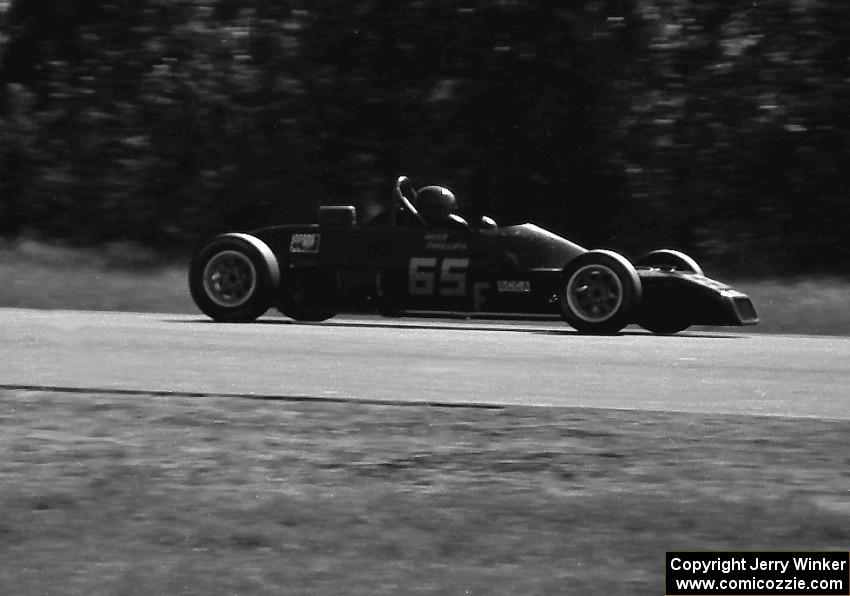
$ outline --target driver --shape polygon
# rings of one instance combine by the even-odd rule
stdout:
[[[434,227],[442,227],[456,225],[456,220],[461,218],[454,214],[457,209],[457,201],[454,195],[449,189],[439,186],[426,186],[418,191],[416,199],[417,207],[420,213],[428,225]]]

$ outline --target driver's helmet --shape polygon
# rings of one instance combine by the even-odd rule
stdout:
[[[451,214],[455,212],[457,208],[457,202],[455,196],[449,189],[439,186],[426,186],[418,191],[416,200],[418,210],[428,224],[433,225],[445,222]]]

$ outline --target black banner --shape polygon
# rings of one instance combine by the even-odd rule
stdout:
[[[667,552],[665,566],[665,595],[670,596],[692,596],[709,595],[748,596],[795,595],[818,596],[850,595],[850,555],[847,551],[781,552],[742,551],[738,552],[699,551],[695,552]]]

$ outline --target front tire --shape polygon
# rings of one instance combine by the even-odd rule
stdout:
[[[272,304],[274,291],[279,281],[279,271],[277,262],[270,248],[256,237],[246,234],[227,234],[214,238],[195,255],[190,266],[189,277],[190,292],[197,306],[202,312],[219,322],[250,322],[265,313]]]
[[[580,333],[589,334],[615,334],[631,322],[632,313],[641,300],[641,282],[633,265],[624,257],[612,251],[602,250],[594,250],[583,254],[568,263],[563,272],[563,288],[559,296],[563,318]]]
[[[660,297],[648,301],[646,308],[639,317],[638,324],[645,329],[655,334],[662,335],[670,335],[683,331],[691,326],[691,319],[675,298],[665,297]],[[657,269],[664,271],[676,271],[704,275],[702,268],[692,257],[680,251],[669,249],[659,249],[647,253],[635,262],[636,266]]]
[[[703,271],[699,264],[690,256],[680,251],[669,249],[658,249],[650,252],[644,255],[634,263],[636,267],[646,267],[659,269],[667,271],[679,271],[704,275]]]
[[[690,321],[675,314],[668,316],[647,317],[639,320],[638,323],[641,327],[654,334],[659,335],[672,335],[685,330],[691,326]]]

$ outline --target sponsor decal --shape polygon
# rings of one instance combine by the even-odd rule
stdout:
[[[529,281],[525,280],[497,280],[497,290],[501,293],[530,293],[531,290]]]
[[[292,235],[290,245],[290,253],[318,253],[320,244],[320,234],[314,233],[297,233]]]

